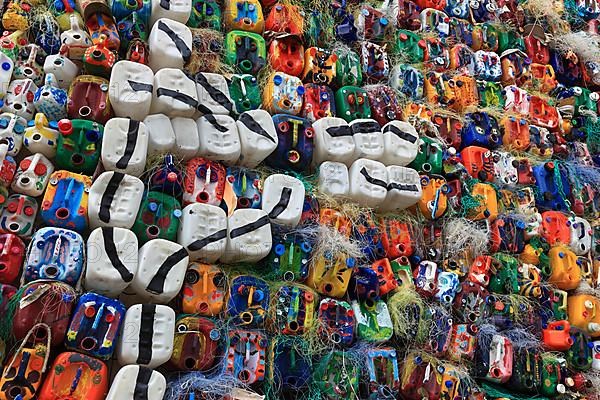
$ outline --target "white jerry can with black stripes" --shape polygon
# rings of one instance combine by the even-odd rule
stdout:
[[[124,173],[139,177],[145,171],[146,158],[148,147],[148,132],[144,123],[137,120],[126,118],[111,118],[105,125],[102,141],[101,156],[102,163],[105,169]]]
[[[351,198],[364,207],[376,208],[383,203],[387,195],[388,175],[385,165],[380,162],[362,158],[355,161],[349,169],[350,191],[349,193]]]
[[[267,256],[271,249],[272,243],[271,229],[269,217],[265,211],[258,209],[239,209],[234,211],[228,219],[227,246],[224,253],[220,259],[223,263],[244,262],[257,262]]]
[[[154,80],[154,73],[148,66],[143,64],[126,60],[116,62],[112,68],[109,87],[109,97],[112,108],[116,116],[130,118],[141,121],[148,115],[152,101],[152,97]]]
[[[196,83],[199,105],[199,111],[205,114],[217,114],[230,115],[233,111],[234,105],[230,97],[228,84],[226,79],[223,75],[212,73],[200,72],[193,77]]]
[[[166,304],[176,297],[182,287],[186,270],[189,262],[189,257],[186,249],[179,244],[163,239],[154,239],[145,243],[138,251],[138,271],[130,285],[130,289],[135,293],[136,297],[145,302],[160,303]]]
[[[171,118],[176,117],[182,117],[191,118],[196,114],[198,102],[195,82],[188,77],[182,70],[175,68],[164,68],[154,74],[153,97],[150,112],[152,114],[158,114],[162,113]]]
[[[291,176],[280,174],[274,174],[267,177],[264,182],[263,187],[262,208],[268,215],[271,221],[276,224],[294,227],[298,225],[302,214],[305,195],[305,189],[303,183],[298,179]]]
[[[348,167],[355,159],[355,144],[352,131],[349,125],[344,119],[335,117],[325,117],[313,122],[312,126],[315,136],[314,141],[313,164],[316,166],[326,161],[332,161],[344,163]]]
[[[171,119],[164,114],[153,114],[147,116],[143,121],[146,126],[148,133],[148,148],[147,155],[150,156],[168,153],[174,149],[176,141],[175,133],[171,123]]]
[[[166,378],[159,372],[143,366],[133,365],[127,365],[120,368],[113,379],[106,400],[162,400],[166,390]]]
[[[349,122],[355,144],[355,151],[354,155],[355,159],[361,158],[365,158],[373,160],[378,160],[384,155],[384,143],[383,136],[380,125],[374,119],[357,119]]]
[[[192,42],[192,34],[189,28],[183,23],[171,19],[163,18],[159,18],[153,26],[148,37],[149,53],[149,58],[148,65],[155,73],[164,68],[173,68],[182,69],[189,60],[191,56]]]
[[[241,113],[236,121],[240,143],[240,156],[237,164],[244,167],[253,168],[257,166],[277,148],[278,142],[278,138],[274,124],[271,116],[266,110],[252,110]]]
[[[123,323],[123,329],[118,341],[116,352],[117,358],[121,365],[137,364],[151,368],[156,368],[169,360],[173,350],[173,343],[175,328],[175,311],[170,307],[165,305],[147,304],[137,304],[128,308]]]
[[[158,20],[164,18],[179,22],[185,24],[188,20],[191,14],[192,8],[192,0],[152,0],[151,3],[152,8],[150,18],[150,27],[153,27]]]
[[[206,114],[196,120],[199,139],[199,148],[198,155],[204,158],[216,161],[221,161],[229,165],[235,164],[239,158],[241,153],[241,146],[236,121],[228,115],[212,114]]]
[[[194,157],[198,154],[200,144],[196,121],[191,118],[177,117],[170,120],[175,136],[175,146],[171,151],[176,157],[186,161]]]
[[[417,203],[422,198],[422,187],[419,173],[413,169],[401,166],[392,165],[386,167],[388,177],[387,194],[383,203],[379,206],[379,210],[383,212],[394,212],[403,210]]]
[[[144,184],[139,178],[119,172],[112,171],[108,171],[99,175],[95,180],[91,186],[88,199],[88,214],[89,224],[92,230],[98,227],[118,227],[130,229],[135,222],[144,192]]]
[[[336,196],[343,197],[348,196],[350,183],[349,180],[349,172],[347,167],[344,163],[331,161],[326,161],[320,164],[318,177],[319,191],[325,194],[336,197]]]
[[[407,122],[394,120],[386,124],[382,129],[384,145],[384,151],[383,156],[378,160],[387,165],[391,165],[406,166],[415,159],[418,152],[418,142],[419,136],[415,128]]]
[[[194,203],[185,207],[182,211],[182,216],[180,220],[178,231],[178,243],[187,249],[191,261],[200,261],[208,263],[213,263],[217,261],[225,251],[227,240],[227,216],[224,210],[218,206],[202,203]]]
[[[114,298],[118,297],[134,278],[138,268],[138,239],[132,231],[122,228],[103,227],[95,229],[91,232],[87,241],[87,261],[84,279],[84,287],[90,291]]]

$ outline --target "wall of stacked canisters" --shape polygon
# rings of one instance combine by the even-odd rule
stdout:
[[[0,400],[547,400],[600,400],[600,0],[13,0],[3,0],[0,9]]]

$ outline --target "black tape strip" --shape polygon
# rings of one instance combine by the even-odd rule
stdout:
[[[225,238],[226,238],[227,234],[227,230],[223,229],[212,234],[202,239],[194,241],[190,245],[186,246],[189,251],[196,251],[200,250],[209,244]]]
[[[268,213],[269,218],[273,219],[277,218],[280,214],[284,212],[287,207],[289,203],[292,192],[292,189],[288,187],[284,187],[281,194],[278,202],[270,212],[269,215]]]
[[[351,126],[352,131],[355,133],[366,133],[381,132],[381,129],[378,123],[374,121],[368,121],[366,122],[362,122],[356,123]]]
[[[210,84],[202,73],[198,73],[195,77],[195,82],[201,85],[208,93],[211,98],[226,109],[230,114],[233,110],[233,104],[229,99],[223,92],[216,88],[211,85]]]
[[[132,400],[148,400],[149,380],[150,382],[151,376],[153,371],[149,368],[143,366],[139,366],[138,373],[135,386],[133,398]]]
[[[247,128],[256,133],[266,138],[275,144],[275,139],[266,132],[259,123],[255,122],[257,121],[252,118],[252,116],[246,113],[242,113],[238,120],[242,122]]]
[[[99,214],[99,218],[102,222],[106,223],[110,223],[110,208],[114,199],[115,194],[118,189],[120,184],[124,178],[125,174],[118,172],[114,172],[107,185],[107,187],[102,196],[100,206]]]
[[[232,239],[241,236],[250,232],[256,230],[265,225],[269,224],[269,215],[263,217],[253,222],[235,229],[231,230],[229,236]]]
[[[158,270],[146,288],[148,292],[156,294],[162,294],[164,290],[164,283],[169,272],[174,266],[188,256],[187,250],[183,248],[167,257]]]
[[[152,92],[153,90],[153,85],[134,81],[130,80],[127,81],[132,89],[133,90],[137,92],[140,91]]]
[[[418,192],[419,191],[417,185],[413,184],[407,184],[393,183],[393,182],[387,185],[387,189],[388,191],[393,190],[416,192]]]
[[[383,133],[390,132],[391,132],[402,139],[414,144],[419,139],[415,136],[407,132],[403,131],[397,127],[393,125],[388,125],[383,129]]]
[[[166,96],[174,98],[179,101],[189,105],[195,108],[198,106],[198,101],[191,96],[177,91],[165,88],[157,88],[157,97]]]
[[[211,110],[207,107],[202,104],[201,105],[198,101],[197,110],[206,115],[212,114],[212,110]]]
[[[160,0],[160,6],[164,9],[169,10],[170,8],[170,0]]]
[[[218,122],[213,114],[205,114],[203,117],[216,129],[221,132],[224,133],[228,131],[228,128],[222,125]]]
[[[339,125],[341,126],[330,127],[326,129],[326,132],[332,137],[334,137],[353,136],[353,132],[350,126],[348,125]]]
[[[152,349],[154,330],[154,319],[156,311],[156,305],[152,304],[143,304],[141,312],[141,322],[139,334],[138,356],[135,364],[148,364],[152,359]]]
[[[191,51],[184,41],[166,24],[162,21],[158,21],[158,28],[166,34],[174,43],[182,56],[183,60],[187,63],[191,56]]]
[[[123,156],[116,162],[116,167],[120,169],[124,169],[127,167],[130,160],[135,150],[136,145],[138,136],[139,126],[140,122],[135,120],[130,119],[129,124],[127,136],[127,142],[125,150]]]
[[[112,266],[118,271],[123,281],[127,283],[131,282],[133,280],[134,276],[123,264],[118,256],[118,254],[114,240],[114,227],[103,227],[102,232],[104,248],[108,256]]]
[[[374,185],[380,186],[386,189],[387,189],[387,184],[385,181],[371,177],[365,167],[363,167],[360,171],[360,173],[364,176],[367,181],[368,182]]]

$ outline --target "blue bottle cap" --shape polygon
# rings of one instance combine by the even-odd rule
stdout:
[[[91,142],[95,142],[98,141],[99,137],[99,136],[98,132],[91,130],[90,130],[86,132],[86,139]]]
[[[301,245],[301,250],[305,252],[310,252],[312,250],[312,246],[307,242],[302,242]]]
[[[211,340],[215,341],[219,339],[220,338],[220,334],[218,330],[216,329],[212,329],[209,334]]]
[[[264,296],[264,292],[261,290],[256,290],[253,295],[253,300],[257,302],[259,302],[263,300],[265,295]]]
[[[278,244],[275,246],[275,250],[274,250],[276,255],[281,256],[285,253],[285,246],[282,244]]]

